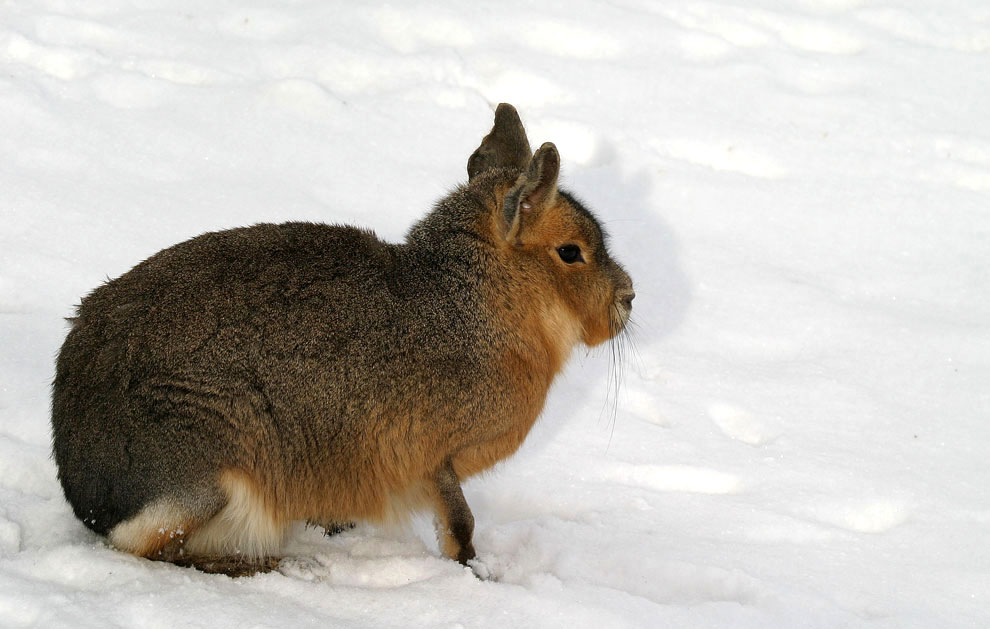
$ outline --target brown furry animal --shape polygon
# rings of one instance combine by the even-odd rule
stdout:
[[[52,408],[54,455],[64,493],[79,519],[118,548],[142,556],[235,574],[273,566],[290,522],[302,519],[331,526],[357,520],[388,521],[425,506],[435,509],[443,554],[464,564],[473,558],[473,519],[459,484],[515,452],[540,414],[549,386],[578,341],[593,347],[609,339],[625,327],[634,294],[629,276],[608,254],[600,225],[589,211],[557,186],[559,155],[549,142],[532,154],[516,110],[504,103],[496,111],[494,128],[468,162],[469,182],[445,198],[397,244],[382,242],[372,232],[351,227],[306,223],[263,224],[202,235],[162,251],[84,297],[58,357]]]

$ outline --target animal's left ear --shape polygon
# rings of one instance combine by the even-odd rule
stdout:
[[[525,168],[529,161],[531,152],[526,133],[516,109],[508,103],[500,103],[496,109],[493,128],[489,134],[483,138],[481,144],[469,158],[467,168],[470,181],[483,172],[492,168]]]
[[[556,201],[560,161],[559,154],[554,144],[547,141],[533,155],[525,172],[521,174],[513,186],[503,199],[503,211],[507,227],[506,238],[514,244],[521,245],[523,236],[527,229],[532,229],[546,209]]]

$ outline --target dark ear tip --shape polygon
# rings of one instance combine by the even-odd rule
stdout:
[[[496,117],[503,115],[514,115],[518,118],[518,113],[514,106],[508,103],[503,102],[498,105],[495,112]]]
[[[517,111],[512,105],[505,103],[501,103],[496,110],[494,121],[494,129],[511,130],[522,129],[522,123]]]
[[[534,159],[538,159],[542,161],[550,160],[556,163],[560,162],[559,153],[554,143],[550,142],[544,142],[534,155]]]

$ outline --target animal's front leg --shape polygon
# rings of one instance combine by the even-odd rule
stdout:
[[[431,493],[435,504],[437,534],[442,550],[446,556],[466,565],[469,560],[474,559],[475,553],[472,542],[474,518],[467,504],[450,460],[446,460],[437,470],[434,475]]]

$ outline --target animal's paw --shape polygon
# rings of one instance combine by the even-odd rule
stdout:
[[[306,522],[307,527],[322,528],[324,536],[329,537],[334,536],[338,534],[352,529],[356,527],[356,522],[323,522],[308,520]]]
[[[352,522],[347,522],[341,523],[331,522],[323,525],[324,531],[324,536],[330,537],[355,528],[356,523]]]

